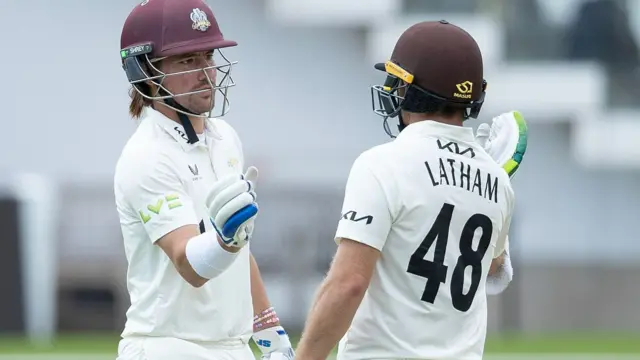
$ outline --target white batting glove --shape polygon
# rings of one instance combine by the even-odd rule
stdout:
[[[492,119],[492,125],[484,123],[479,126],[476,133],[476,140],[498,164],[502,166],[511,178],[518,169],[522,161],[527,148],[528,132],[527,126],[522,114],[517,111],[511,111],[500,115]]]
[[[257,332],[252,337],[254,341],[263,354],[260,360],[293,360],[295,356],[295,353],[289,338],[286,332],[282,326],[276,326],[270,328],[264,329]]]
[[[253,231],[254,221],[259,209],[256,200],[255,186],[258,175],[258,169],[252,166],[247,169],[246,174],[236,174],[225,177],[216,182],[208,194],[206,200],[206,205],[209,211],[209,215],[214,228],[223,242],[228,246],[237,247],[242,247],[246,245],[250,239]]]
[[[504,255],[504,261],[503,263],[496,273],[487,277],[486,287],[486,291],[487,295],[497,295],[503,292],[508,286],[512,280],[513,276],[513,269],[509,255],[508,242],[505,248]]]
[[[481,124],[478,128],[476,135],[476,139],[485,150],[507,173],[511,178],[515,174],[521,164],[526,151],[528,138],[528,131],[526,123],[521,113],[515,111],[511,111],[500,115],[492,119],[491,126],[485,123]],[[503,265],[499,268],[498,272],[487,277],[486,289],[487,295],[497,295],[503,292],[508,286],[512,280],[513,276],[513,269],[510,258],[509,251],[509,242],[505,244],[504,261]]]

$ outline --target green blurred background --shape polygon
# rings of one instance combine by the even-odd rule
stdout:
[[[603,359],[610,355],[627,355],[631,358],[640,358],[640,349],[639,334],[576,334],[556,333],[543,336],[517,337],[492,337],[487,342],[487,354],[521,354],[525,355],[538,354],[556,355],[587,354],[597,355]],[[53,344],[46,346],[35,346],[23,338],[6,336],[0,340],[0,354],[4,355],[29,354],[45,355],[50,354],[91,354],[111,356],[115,357],[119,336],[115,334],[67,334],[56,339]],[[253,343],[251,343],[257,357],[259,352]],[[298,342],[298,337],[293,335],[292,339],[294,343]]]

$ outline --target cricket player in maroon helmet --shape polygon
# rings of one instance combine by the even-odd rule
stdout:
[[[131,301],[118,352],[118,360],[198,360],[213,359],[246,360],[255,359],[248,343],[252,338],[262,351],[264,360],[292,360],[294,355],[289,339],[267,297],[257,264],[249,249],[258,210],[256,191],[257,168],[245,164],[241,142],[235,130],[221,117],[229,111],[228,91],[235,85],[231,76],[234,64],[223,53],[226,48],[237,46],[236,42],[225,38],[211,8],[203,0],[145,0],[131,11],[122,30],[120,54],[124,71],[131,86],[130,115],[140,123],[122,151],[115,170],[114,190],[128,264],[127,285]]]

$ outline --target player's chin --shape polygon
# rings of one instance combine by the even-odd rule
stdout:
[[[191,108],[194,112],[198,114],[202,114],[210,111],[213,107],[213,99],[209,98],[200,98],[198,99],[191,104],[193,104]]]

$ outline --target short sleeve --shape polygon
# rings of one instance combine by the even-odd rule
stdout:
[[[347,182],[344,197],[341,217],[339,221],[335,237],[336,243],[341,238],[347,238],[370,246],[381,251],[386,242],[392,223],[392,219],[386,193],[379,179],[373,171],[369,159],[361,156],[353,163]]]
[[[165,154],[157,154],[150,160],[128,162],[128,167],[131,167],[126,175],[121,177],[119,186],[123,191],[124,200],[139,219],[150,239],[154,243],[169,232],[186,225],[199,223],[196,216],[192,200],[188,195],[180,178],[175,169],[169,156]]]

